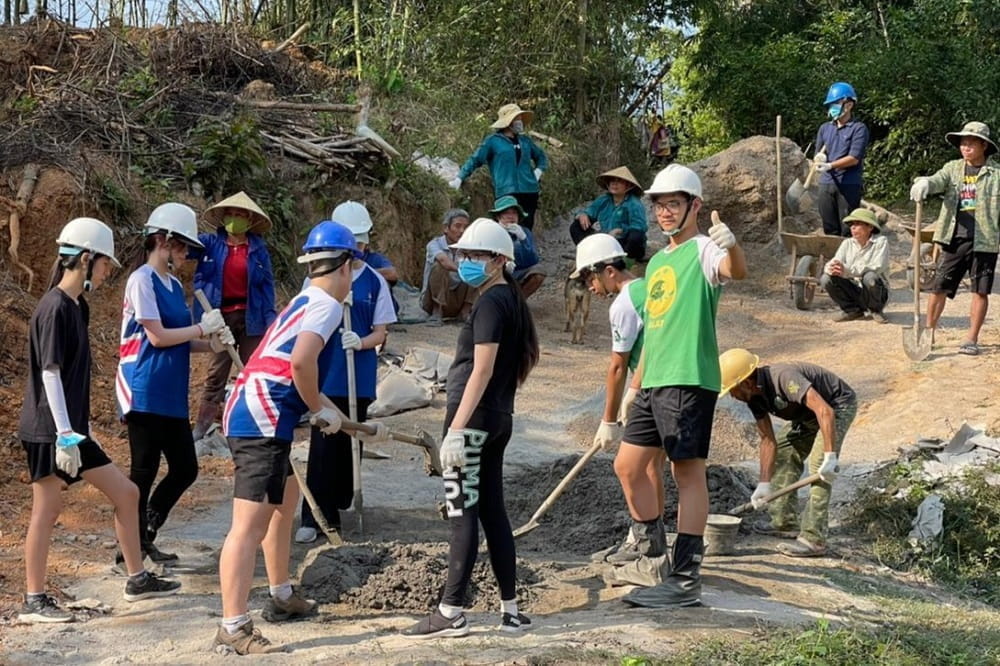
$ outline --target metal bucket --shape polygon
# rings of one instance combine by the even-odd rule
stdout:
[[[740,517],[722,514],[709,514],[705,534],[705,555],[729,555],[734,553],[737,536],[742,519]]]

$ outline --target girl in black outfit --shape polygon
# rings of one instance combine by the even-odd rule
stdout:
[[[460,251],[459,274],[462,280],[479,290],[479,296],[458,338],[455,359],[448,375],[445,432],[440,453],[443,466],[447,509],[451,527],[448,577],[442,600],[435,612],[406,631],[407,635],[422,638],[466,635],[470,630],[462,609],[478,550],[478,531],[481,524],[488,543],[490,561],[501,592],[501,630],[518,631],[531,624],[529,618],[518,611],[515,593],[515,552],[514,539],[504,505],[502,479],[503,455],[512,433],[512,415],[515,392],[536,364],[539,354],[537,331],[520,288],[505,264],[514,257],[511,236],[496,222],[482,217],[468,227],[454,248]]]

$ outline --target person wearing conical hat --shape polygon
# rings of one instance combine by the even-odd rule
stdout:
[[[621,245],[630,259],[640,260],[645,256],[648,222],[646,210],[640,198],[642,189],[632,172],[624,165],[601,174],[596,178],[598,185],[606,192],[592,201],[586,209],[576,216],[570,227],[569,231],[574,244],[578,245],[582,239],[594,233],[601,232],[613,236]]]
[[[495,199],[512,194],[526,213],[521,225],[529,230],[533,229],[539,197],[539,183],[548,166],[548,158],[542,149],[533,142],[525,132],[526,125],[531,123],[534,114],[512,103],[499,108],[497,120],[491,125],[494,132],[485,138],[479,147],[461,168],[456,178],[448,184],[456,190],[479,167],[487,165],[491,175]]]
[[[197,259],[194,287],[203,291],[213,307],[220,310],[236,341],[236,348],[245,364],[276,317],[274,281],[270,256],[262,236],[273,227],[270,218],[247,194],[242,191],[209,207],[201,217],[215,228],[215,232],[198,234],[204,249],[193,252],[191,258]],[[232,363],[230,356],[224,351],[214,355],[209,365],[194,428],[194,437],[196,441],[208,433],[225,398],[225,389]],[[195,318],[201,315],[200,304],[195,300]]]
[[[978,337],[986,316],[1000,244],[1000,208],[996,205],[1000,197],[1000,166],[995,159],[998,147],[991,137],[989,125],[973,120],[965,124],[960,132],[949,132],[945,139],[960,151],[961,158],[948,162],[933,176],[916,178],[909,195],[913,201],[922,201],[932,194],[943,194],[943,204],[935,224],[933,241],[942,247],[942,255],[927,308],[926,325],[930,330],[933,344],[935,330],[947,298],[953,299],[964,276],[968,274],[971,280],[972,299],[969,330],[966,339],[959,347],[959,352],[968,355],[979,355]]]
[[[872,320],[880,324],[888,323],[883,312],[889,297],[889,257],[887,240],[881,233],[881,224],[873,212],[859,207],[843,219],[849,225],[851,237],[843,240],[834,257],[826,264],[820,284],[843,311],[835,319],[836,323],[863,319],[866,311],[871,312]]]

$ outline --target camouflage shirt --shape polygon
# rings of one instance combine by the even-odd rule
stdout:
[[[1000,247],[1000,166],[991,156],[980,170],[976,180],[977,202],[974,212],[974,251],[996,253]],[[965,174],[965,162],[961,159],[948,162],[936,173],[929,177],[929,195],[943,194],[943,203],[938,217],[935,223],[934,242],[946,245],[951,243],[954,235],[959,204],[959,196],[964,184]]]

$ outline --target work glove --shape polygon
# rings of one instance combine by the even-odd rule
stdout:
[[[818,166],[820,164],[828,163],[828,159],[826,154],[822,149],[814,155],[813,164],[814,166]]]
[[[357,430],[354,435],[359,440],[367,444],[379,444],[387,442],[391,440],[390,432],[388,426],[381,422],[377,421],[370,421],[364,425],[376,428],[375,433],[368,433],[361,430]]]
[[[756,511],[764,507],[767,503],[764,499],[771,494],[771,486],[770,482],[762,482],[764,481],[758,483],[750,499],[751,504]]]
[[[831,163],[827,162],[817,162],[814,166],[817,173],[822,173],[830,171],[832,167]]]
[[[360,336],[352,330],[344,330],[341,335],[341,343],[342,347],[345,351],[350,350],[356,351],[362,349],[362,341]]]
[[[235,345],[235,338],[228,326],[224,326],[221,330],[209,336],[209,344],[212,351],[216,353],[220,353],[225,352],[228,345]]]
[[[615,442],[619,441],[621,437],[621,426],[615,422],[602,421],[596,433],[593,441],[594,445],[600,445],[601,449],[605,451],[611,448]]]
[[[216,308],[204,313],[199,325],[202,331],[202,336],[208,336],[214,333],[218,332],[226,326],[221,312]]]
[[[526,233],[520,225],[516,224],[513,224],[506,227],[506,230],[514,236],[518,240],[523,242],[526,238]]]
[[[463,182],[461,178],[456,177],[456,178],[448,182],[448,184],[452,189],[459,190]]]
[[[839,471],[838,460],[838,455],[834,452],[825,452],[822,463],[818,471],[818,473],[823,481],[827,483],[832,483],[835,479]]]
[[[445,469],[464,466],[466,460],[465,451],[465,437],[463,429],[455,429],[449,428],[447,433],[443,439],[440,449],[439,454],[442,466]]]
[[[78,475],[81,464],[81,458],[78,445],[86,439],[84,435],[71,431],[62,433],[57,436],[55,461],[57,468],[69,476],[74,478]]]
[[[925,200],[929,193],[929,180],[925,177],[920,177],[915,180],[910,190],[910,199],[915,202],[920,202]]]
[[[637,396],[638,390],[629,386],[624,395],[620,409],[620,420],[623,426],[627,425],[628,417],[628,413],[631,405]]]
[[[323,434],[334,434],[342,429],[342,419],[340,413],[335,408],[328,406],[323,406],[317,411],[311,413],[309,421],[311,425],[318,427]]]
[[[736,245],[736,240],[735,236],[730,229],[725,223],[720,222],[712,225],[709,229],[709,236],[716,245],[723,250],[728,250]]]
[[[537,181],[540,181],[544,172],[539,168],[535,168],[533,173]]]

